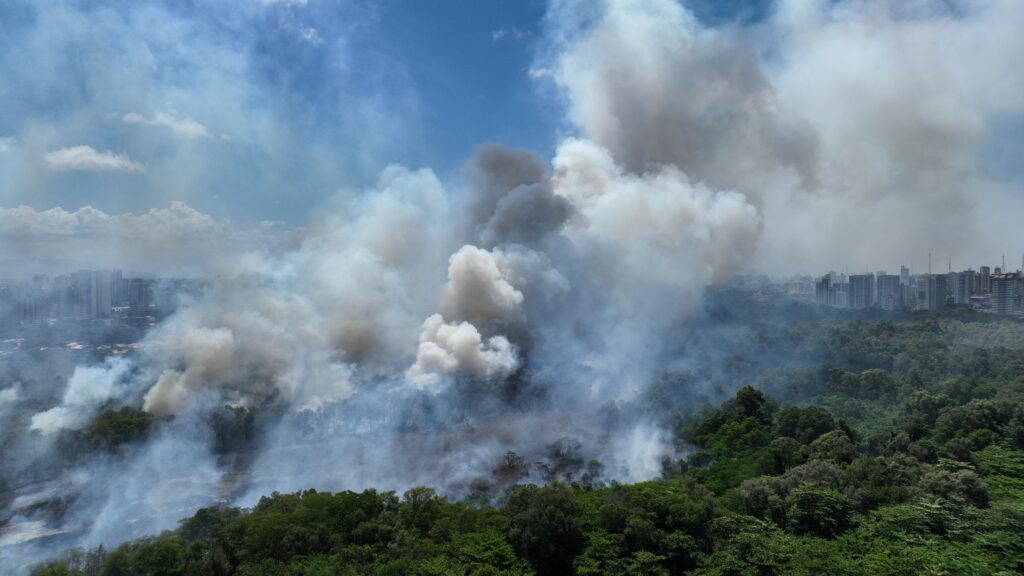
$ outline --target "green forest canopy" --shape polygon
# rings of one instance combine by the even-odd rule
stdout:
[[[423,487],[400,494],[378,491],[327,493],[313,491],[266,496],[251,511],[228,507],[202,509],[173,531],[106,550],[77,551],[34,570],[37,575],[317,575],[340,574],[419,575],[662,575],[686,573],[704,575],[834,574],[843,575],[962,574],[995,575],[1024,573],[1024,326],[1019,322],[929,317],[890,321],[817,321],[773,334],[763,345],[796,350],[818,345],[816,364],[765,372],[716,408],[680,420],[679,439],[699,447],[681,462],[666,462],[663,479],[631,485],[555,484],[518,486],[496,500],[450,501]],[[103,418],[79,439],[91,445],[110,446],[151,426],[136,413],[123,412]]]

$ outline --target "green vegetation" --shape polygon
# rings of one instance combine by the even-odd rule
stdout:
[[[93,452],[119,452],[131,445],[144,441],[155,427],[156,419],[149,413],[137,408],[125,406],[118,409],[107,409],[100,412],[83,428],[66,433],[60,440],[62,450],[69,458]]]
[[[577,485],[517,486],[495,505],[447,500],[422,487],[400,495],[373,491],[330,494],[313,491],[265,497],[252,509],[208,508],[183,521],[177,530],[105,551],[85,552],[37,569],[36,574],[247,575],[399,574],[404,575],[730,575],[1004,575],[1024,573],[1024,325],[961,314],[958,318],[910,318],[905,321],[811,322],[761,337],[762,352],[785,348],[804,361],[762,371],[717,407],[681,420],[679,438],[697,447],[683,462],[666,463],[664,479],[630,485]]]

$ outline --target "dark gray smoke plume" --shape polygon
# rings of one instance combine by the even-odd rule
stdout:
[[[464,166],[463,173],[472,192],[470,210],[474,231],[482,245],[489,247],[507,242],[536,248],[550,234],[558,232],[571,213],[573,207],[567,199],[554,193],[546,165],[541,158],[531,152],[511,149],[499,144],[487,144],[478,148],[473,158]]]

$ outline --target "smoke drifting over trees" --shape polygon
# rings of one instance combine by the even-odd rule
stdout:
[[[76,495],[61,518],[70,544],[96,545],[169,527],[192,510],[216,500],[249,505],[262,492],[308,488],[403,488],[422,483],[463,495],[512,451],[545,461],[550,476],[579,474],[591,458],[604,463],[603,479],[651,479],[677,450],[663,422],[642,406],[643,396],[665,371],[680,327],[700,305],[704,291],[762,258],[813,267],[804,248],[860,263],[894,245],[920,247],[919,238],[935,238],[937,250],[960,243],[972,232],[975,194],[996,187],[977,169],[975,156],[993,115],[1024,112],[1024,87],[1013,56],[1024,52],[1019,31],[1024,4],[998,1],[955,15],[927,2],[910,12],[883,2],[779,3],[766,21],[746,28],[708,28],[673,0],[604,2],[555,2],[550,8],[537,68],[540,81],[552,80],[565,100],[567,134],[549,159],[498,144],[482,144],[464,166],[462,185],[445,187],[431,170],[391,165],[363,193],[330,199],[292,240],[248,236],[175,204],[173,220],[156,211],[142,217],[0,208],[1,236],[16,235],[38,252],[37,228],[53,236],[52,219],[70,220],[115,241],[129,224],[158,253],[161,239],[180,239],[179,219],[201,239],[240,238],[230,254],[201,259],[212,284],[149,332],[130,357],[45,369],[48,393],[28,396],[16,375],[4,375],[0,413],[13,438],[3,449],[15,460],[6,482],[29,470],[24,494],[61,490]],[[107,459],[61,468],[54,455],[60,430],[79,430],[102,411],[123,405],[141,409],[157,420],[144,436]],[[867,214],[891,234],[845,243]],[[225,438],[246,438],[235,451],[213,448]],[[8,516],[11,525],[33,522],[35,510]],[[26,545],[18,563],[46,551]],[[509,477],[548,480],[532,469]],[[675,390],[677,403],[687,403],[693,390]],[[580,448],[561,449],[565,437],[578,438]]]

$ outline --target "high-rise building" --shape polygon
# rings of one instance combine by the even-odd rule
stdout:
[[[991,277],[991,303],[993,311],[1000,314],[1015,314],[1020,307],[1020,273],[1009,273],[1007,274],[993,274]]]
[[[902,299],[902,294],[900,280],[900,276],[884,274],[878,276],[876,280],[876,301],[879,307],[885,310],[895,310],[901,307]]]
[[[875,279],[873,274],[868,273],[861,275],[853,275],[849,276],[849,284],[848,307],[855,308],[861,309],[871,307],[874,303],[874,289]]]
[[[976,288],[977,282],[977,273],[970,269],[957,273],[957,279],[955,287],[952,291],[955,304],[969,304],[971,296],[977,292]]]
[[[110,318],[112,311],[112,307],[119,304],[119,299],[123,298],[121,291],[123,277],[120,270],[81,270],[71,274],[68,292],[73,302],[73,312],[66,315],[82,319],[91,318]]]
[[[947,294],[953,297],[952,298],[953,302],[955,302],[955,295],[959,285],[959,275],[955,272],[949,271],[946,275],[946,284]]]
[[[927,276],[926,286],[927,298],[927,310],[941,310],[945,308],[947,297],[947,276],[942,274],[933,274]]]
[[[900,284],[905,286],[909,284],[910,278],[910,271],[908,267],[901,265],[900,268]]]
[[[111,294],[111,305],[115,307],[122,306],[127,298],[124,288],[123,274],[121,270],[113,270],[109,272],[110,276]]]
[[[819,278],[815,283],[815,302],[820,305],[830,306],[833,305],[831,279],[829,275],[826,275]]]
[[[92,274],[93,279],[92,308],[92,318],[106,318],[110,317],[113,298],[113,275],[111,271],[94,271]]]
[[[989,266],[981,266],[978,275],[978,294],[987,294],[991,293],[991,271]]]
[[[93,276],[91,271],[85,270],[81,270],[71,274],[72,287],[74,291],[74,311],[73,316],[77,318],[90,318],[94,316],[93,311]]]
[[[128,300],[130,312],[134,316],[141,316],[151,314],[153,310],[154,289],[155,281],[151,279],[133,278],[128,281]]]

